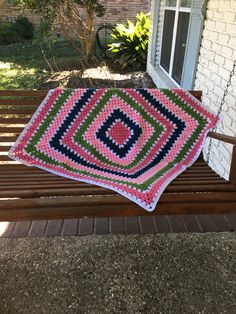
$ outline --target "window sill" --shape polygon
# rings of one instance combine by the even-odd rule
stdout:
[[[177,84],[176,86],[174,83],[159,66],[155,66],[157,67],[153,67],[151,73],[150,74],[154,82],[158,89],[159,88],[166,88],[170,89],[173,88],[177,88]]]

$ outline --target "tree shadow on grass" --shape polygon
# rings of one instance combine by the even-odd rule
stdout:
[[[63,40],[58,40],[50,45],[46,42],[41,45],[37,42],[33,41],[34,42],[28,41],[23,43],[6,46],[0,46],[0,89],[42,89],[44,86],[46,81],[49,79],[53,72],[68,70],[71,71],[81,69],[81,57]]]

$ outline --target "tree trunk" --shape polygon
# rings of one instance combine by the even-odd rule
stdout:
[[[94,16],[94,12],[88,9],[87,10],[87,26],[88,28],[86,34],[86,41],[85,45],[86,45],[85,49],[85,53],[86,61],[90,61],[89,60],[91,57],[93,49],[93,28]]]

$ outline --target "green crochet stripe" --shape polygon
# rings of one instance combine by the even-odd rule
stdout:
[[[174,163],[177,163],[181,161],[188,152],[197,138],[198,138],[200,133],[204,129],[207,124],[207,119],[204,118],[190,107],[190,106],[183,102],[179,96],[170,91],[166,89],[163,89],[162,92],[173,102],[181,108],[187,113],[191,116],[195,118],[194,119],[198,121],[198,125],[194,132],[193,132],[191,136],[183,147],[179,154],[175,157]]]
[[[73,89],[70,89],[66,90],[60,95],[58,97],[51,108],[50,109],[49,113],[45,119],[43,121],[38,130],[33,136],[28,145],[25,149],[28,153],[37,152],[36,147],[37,144],[40,139],[44,134],[47,131],[48,127],[59,111],[60,109],[64,104],[69,95],[71,94],[72,90]]]

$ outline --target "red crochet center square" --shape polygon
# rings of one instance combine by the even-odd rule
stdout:
[[[131,136],[131,132],[130,130],[125,124],[120,121],[116,121],[112,126],[107,135],[111,138],[111,140],[115,141],[116,144],[120,146],[125,144],[130,137]]]

